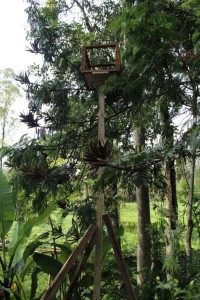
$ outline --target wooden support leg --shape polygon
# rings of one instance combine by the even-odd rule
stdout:
[[[41,300],[51,300],[52,298],[55,294],[60,285],[71,268],[79,255],[80,255],[85,248],[89,240],[91,240],[91,239],[95,233],[96,229],[96,227],[93,223],[88,229],[83,237],[77,246],[63,266],[57,275],[52,282],[50,286],[42,297]]]
[[[95,244],[96,237],[97,236],[93,235],[92,239],[91,239],[86,247],[85,252],[80,263],[77,268],[75,273],[71,281],[65,296],[63,300],[71,300],[72,298],[73,290],[82,271],[87,262],[88,259],[92,251]]]
[[[116,259],[117,262],[121,272],[122,278],[123,281],[127,292],[128,298],[128,300],[137,300],[136,297],[136,296],[131,284],[130,278],[127,271],[123,258],[121,252],[116,236],[114,232],[110,218],[108,214],[104,214],[103,217],[103,219],[106,225],[108,232],[109,237],[113,248]]]

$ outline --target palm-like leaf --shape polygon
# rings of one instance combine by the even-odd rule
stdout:
[[[5,239],[5,235],[7,234],[11,227],[13,222],[14,216],[14,205],[11,191],[6,178],[6,177],[1,169],[0,172],[0,233],[2,241]]]

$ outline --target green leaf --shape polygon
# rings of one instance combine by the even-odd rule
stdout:
[[[0,232],[1,238],[5,239],[5,236],[10,229],[12,225],[14,217],[14,205],[12,197],[12,194],[5,175],[3,173],[1,169],[0,171]]]
[[[175,299],[178,300],[190,299],[191,297],[192,296],[190,291],[182,290],[178,290],[180,291],[176,291],[175,294]]]
[[[37,267],[33,270],[33,271],[31,275],[31,292],[29,300],[30,298],[30,300],[34,299],[38,285],[38,274],[39,274],[41,270]]]
[[[122,225],[117,229],[116,234],[117,237],[122,237],[124,234],[124,227]]]
[[[41,253],[37,253],[37,252],[33,254],[33,258],[37,265],[41,268],[43,272],[48,274],[52,276],[54,278],[60,270],[62,266],[62,264],[57,260],[52,257],[46,255]]]
[[[9,252],[12,258],[11,265],[11,267],[16,268],[19,272],[19,268],[20,268],[24,265],[24,260],[25,258],[26,260],[27,256],[26,254],[24,258],[24,252],[27,247],[29,247],[29,245],[27,245],[27,239],[32,231],[33,227],[39,225],[45,221],[55,209],[56,205],[53,204],[45,210],[42,214],[37,217],[27,221],[25,224],[22,222],[17,222],[15,227],[15,231],[13,235],[13,238],[10,243],[8,249],[9,247]]]
[[[23,256],[25,262],[28,258],[28,257],[32,255],[39,246],[43,245],[44,242],[40,239],[46,238],[48,234],[43,234],[41,235],[34,240],[34,241],[27,245],[26,249],[25,250]]]
[[[109,237],[110,236],[105,236],[103,240],[103,249],[102,260],[103,264],[106,264],[108,256],[108,254],[111,248],[112,248],[111,243]]]
[[[20,276],[22,280],[23,282],[25,277],[28,273],[28,275],[30,274],[30,270],[34,270],[33,269],[35,265],[35,263],[32,256],[31,256],[29,260],[27,260],[25,266],[24,264],[23,268],[20,273]]]
[[[64,264],[70,255],[71,255],[72,251],[70,244],[67,245],[55,244],[55,246],[61,249],[61,253],[59,254],[58,259],[60,262]]]

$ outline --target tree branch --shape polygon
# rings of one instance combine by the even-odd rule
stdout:
[[[80,2],[78,0],[74,0],[74,1],[80,9],[83,15],[86,27],[90,33],[91,31],[92,33],[93,29],[92,26],[91,26],[88,18],[85,11],[84,5],[84,1],[83,0],[81,5]]]

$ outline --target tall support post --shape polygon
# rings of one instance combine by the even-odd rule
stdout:
[[[96,210],[96,237],[95,254],[94,275],[94,281],[93,300],[100,300],[101,280],[102,257],[103,239],[103,219],[102,217],[104,213],[104,193],[101,189],[98,193],[97,197]],[[102,144],[106,143],[105,142],[105,96],[100,91],[99,93],[99,99],[98,106],[99,104],[98,117],[98,141]],[[100,179],[102,175],[103,171],[103,167],[99,167],[98,172],[98,179]]]

